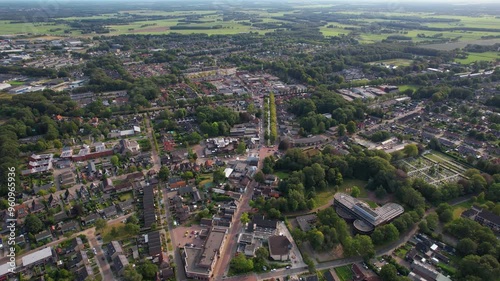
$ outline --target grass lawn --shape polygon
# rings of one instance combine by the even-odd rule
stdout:
[[[119,221],[112,224],[108,224],[101,232],[103,239],[103,243],[107,243],[113,240],[117,240],[119,241],[130,238],[135,236],[127,232],[125,228],[125,224]],[[111,231],[112,233],[113,226],[116,230],[116,235],[112,235]]]
[[[346,265],[344,266],[338,267],[334,269],[341,281],[346,281],[353,280],[353,274],[351,269],[351,265]]]
[[[485,52],[483,53],[468,53],[468,57],[465,59],[455,59],[455,61],[460,63],[463,64],[468,64],[472,63],[476,61],[493,61],[493,62],[500,58],[500,52]]]
[[[378,204],[370,200],[362,200],[365,202],[372,208],[377,208],[378,206]]]
[[[132,199],[133,195],[133,193],[131,190],[130,192],[122,193],[119,195],[119,198],[121,202],[125,201],[129,199]]]
[[[280,171],[273,173],[281,180],[287,179],[289,176],[290,175],[286,172]]]
[[[456,272],[457,270],[453,267],[448,264],[442,263],[438,263],[437,266],[442,269],[445,273],[451,276],[453,276]]]
[[[462,213],[462,212],[472,207],[473,203],[471,201],[467,201],[460,204],[453,206],[453,219],[461,218],[460,217]]]
[[[316,207],[320,207],[324,205],[329,203],[333,198],[335,193],[337,193],[332,189],[328,189],[330,190],[320,191],[322,192],[317,192],[315,197],[314,198],[314,199],[316,203]]]
[[[368,194],[365,188],[368,182],[366,181],[354,179],[344,179],[343,183],[340,187],[339,191],[350,193],[350,191],[353,186],[355,186],[359,187],[360,191],[361,191],[359,196],[357,197],[364,198],[368,196]]]
[[[408,89],[411,89],[415,91],[418,89],[418,86],[414,85],[402,85],[398,86],[400,92],[402,92]]]
[[[20,86],[25,84],[25,82],[21,81],[10,81],[7,83],[14,87],[15,86]]]
[[[409,66],[412,64],[413,60],[407,59],[390,59],[388,60],[384,60],[372,62],[373,63],[383,63],[387,65],[405,66]]]

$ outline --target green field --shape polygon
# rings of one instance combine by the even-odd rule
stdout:
[[[0,21],[0,35],[17,34],[47,34],[60,35],[64,34],[64,29],[69,29],[69,26],[61,24],[45,23],[46,22],[40,23],[11,23],[8,21]]]
[[[471,201],[469,201],[453,206],[453,219],[461,218],[460,217],[462,213],[462,212],[472,207],[472,205],[473,205]]]
[[[414,85],[402,85],[398,86],[400,92],[402,92],[408,89],[411,89],[415,91],[418,89],[418,86]]]
[[[407,59],[391,59],[387,60],[384,60],[372,62],[369,64],[382,63],[386,65],[404,66],[409,66],[412,64],[413,60]]]
[[[274,174],[281,180],[283,180],[289,177],[289,173],[281,171],[276,172]]]
[[[485,52],[483,53],[468,53],[468,57],[465,59],[455,59],[455,61],[460,63],[463,64],[469,64],[478,61],[486,61],[495,62],[496,60],[500,60],[500,52]]]
[[[334,268],[334,269],[341,281],[348,281],[353,280],[353,273],[351,269],[351,265],[347,265],[339,267]]]

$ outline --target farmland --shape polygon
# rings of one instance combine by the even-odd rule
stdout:
[[[455,61],[460,63],[463,64],[469,64],[476,61],[493,61],[493,62],[500,58],[500,52],[485,52],[483,53],[468,53],[468,54],[467,58],[463,59],[455,59]]]
[[[393,40],[416,43],[432,49],[448,50],[465,47],[468,43],[481,44],[496,44],[500,39],[489,39],[500,35],[500,19],[491,15],[477,16],[463,16],[417,12],[368,12],[362,8],[338,10],[331,5],[304,5],[296,4],[280,9],[252,8],[236,14],[224,10],[206,9],[177,11],[173,8],[161,10],[147,9],[130,9],[118,10],[114,13],[107,12],[100,14],[54,18],[42,23],[13,23],[3,20],[0,25],[0,35],[17,34],[47,35],[60,36],[90,36],[91,30],[86,29],[79,24],[98,26],[99,33],[106,35],[139,34],[161,34],[176,33],[185,34],[202,33],[210,35],[217,35],[256,32],[262,34],[273,31],[283,26],[285,30],[291,21],[304,20],[313,23],[317,21],[310,16],[319,15],[325,20],[315,27],[325,37],[349,35],[365,45],[386,40]],[[394,20],[400,25],[420,23],[409,28],[398,28]],[[465,59],[459,62],[466,62],[471,60]],[[343,20],[347,17],[353,19]]]

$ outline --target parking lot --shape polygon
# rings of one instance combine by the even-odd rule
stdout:
[[[177,244],[176,246],[179,247],[183,247],[187,244],[193,244],[195,248],[196,247],[201,247],[203,244],[204,240],[199,237],[200,236],[193,233],[197,233],[199,234],[202,229],[207,229],[204,227],[202,227],[198,225],[194,225],[190,227],[185,227],[181,226],[174,229],[173,232],[174,237],[175,235],[175,240]]]

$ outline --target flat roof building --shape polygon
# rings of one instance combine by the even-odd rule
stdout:
[[[201,248],[197,247],[185,247],[183,255],[185,264],[185,270],[187,278],[192,278],[200,280],[210,280],[212,277],[212,272],[223,249],[226,237],[227,229],[214,227],[210,231],[204,244]]]
[[[22,257],[22,265],[23,267],[27,267],[32,265],[36,265],[42,263],[43,263],[53,258],[53,254],[52,249],[51,247],[46,247],[48,248],[45,248],[35,252]]]
[[[355,218],[354,225],[357,230],[364,233],[372,231],[377,226],[390,221],[403,213],[404,209],[401,205],[394,203],[388,203],[380,207],[373,209],[366,203],[351,196],[344,193],[337,193],[334,197],[334,206],[340,216],[348,219],[352,216]]]

